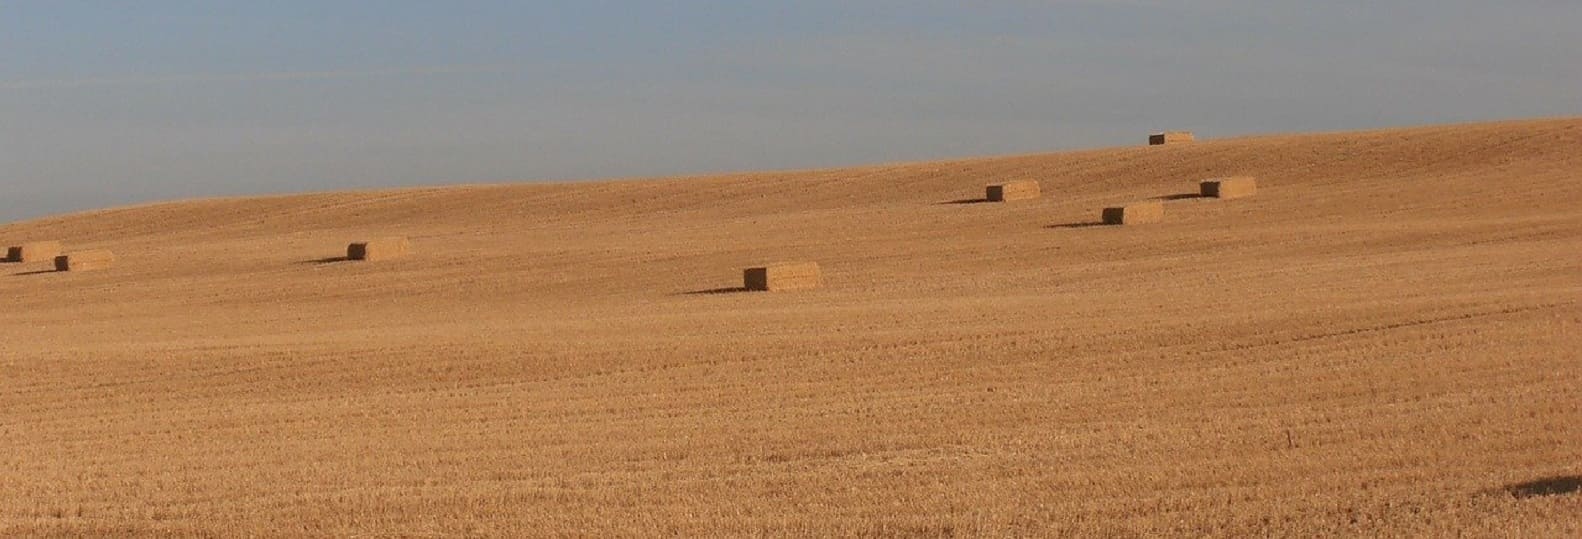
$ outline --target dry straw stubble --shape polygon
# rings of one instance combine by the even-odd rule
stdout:
[[[1577,173],[1582,119],[1247,139],[1171,148],[1131,148],[966,162],[944,174],[939,164],[602,184],[520,184],[174,203],[0,226],[7,241],[58,239],[111,249],[126,258],[104,273],[15,276],[47,268],[0,267],[0,402],[8,430],[0,439],[0,536],[494,536],[859,536],[1582,537],[1582,494],[1550,478],[1578,476],[1582,367],[1573,288],[1582,221]],[[1039,229],[1038,224],[1097,221],[1096,208],[1194,189],[1198,179],[1256,175],[1269,191],[1241,201],[1168,202],[1163,226]],[[820,290],[688,296],[693,288],[739,290],[741,269],[782,259],[837,264]],[[303,266],[297,259],[343,258],[347,242],[422,231],[423,253],[387,262]],[[925,204],[973,195],[994,179],[1030,179],[1071,200],[960,207]],[[327,234],[351,234],[322,254],[310,250]],[[881,195],[905,186],[907,204]]]

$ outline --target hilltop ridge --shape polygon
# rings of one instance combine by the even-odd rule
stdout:
[[[1190,145],[1163,147],[1139,146],[1056,153],[875,165],[837,169],[578,182],[471,185],[174,201],[56,216],[5,225],[23,231],[75,221],[105,229],[101,234],[146,232],[122,222],[163,223],[165,231],[220,226],[294,225],[320,227],[389,223],[442,224],[508,218],[614,217],[657,212],[704,212],[730,215],[932,202],[942,198],[973,195],[978,184],[1014,179],[1037,178],[1065,198],[1105,195],[1118,189],[1177,189],[1180,183],[1201,177],[1247,175],[1278,179],[1281,183],[1319,187],[1408,178],[1439,172],[1465,176],[1541,162],[1558,171],[1575,165],[1582,119],[1554,119],[1316,134],[1260,136],[1201,141]]]

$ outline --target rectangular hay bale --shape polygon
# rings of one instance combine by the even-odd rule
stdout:
[[[775,291],[817,288],[822,285],[821,268],[816,262],[802,262],[798,263],[784,263],[744,269],[744,286],[747,290],[762,291]]]
[[[1225,199],[1231,199],[1251,196],[1256,193],[1256,179],[1252,177],[1231,177],[1206,180],[1200,183],[1201,196]]]
[[[1149,145],[1163,145],[1189,143],[1196,141],[1193,132],[1179,131],[1175,132],[1163,132],[1150,135],[1149,140]]]
[[[990,185],[986,187],[986,200],[994,202],[1002,202],[1018,200],[1035,199],[1041,195],[1039,182],[1031,180],[1009,182],[1002,184]]]
[[[49,261],[62,254],[63,249],[61,243],[57,241],[38,241],[36,242],[28,242],[8,248],[5,260],[9,262],[22,263]]]
[[[68,272],[74,272],[91,271],[107,269],[113,266],[116,258],[110,251],[100,249],[69,253],[55,258],[55,266],[57,271]]]
[[[410,241],[404,237],[387,237],[364,242],[349,244],[347,251],[347,258],[351,260],[368,261],[384,260],[402,257],[411,253]]]
[[[1156,201],[1146,201],[1127,204],[1123,206],[1105,208],[1102,213],[1102,219],[1105,224],[1114,225],[1132,225],[1162,222],[1164,213],[1164,206],[1162,202]]]

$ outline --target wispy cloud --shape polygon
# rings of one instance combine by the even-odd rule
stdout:
[[[94,77],[64,79],[45,79],[0,81],[0,90],[72,89],[80,88],[172,85],[210,83],[332,80],[400,76],[419,76],[457,74],[496,73],[510,71],[511,67],[502,65],[448,65],[440,66],[396,68],[369,70],[301,71],[238,73],[215,73],[148,76]]]

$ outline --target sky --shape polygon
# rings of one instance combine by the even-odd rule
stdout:
[[[614,1],[222,0],[0,0],[0,223],[93,208],[172,199],[421,185],[588,179],[807,168],[1139,144],[1154,130],[1193,130],[1201,137],[1338,130],[1582,114],[1582,2],[1575,0],[983,0]]]

